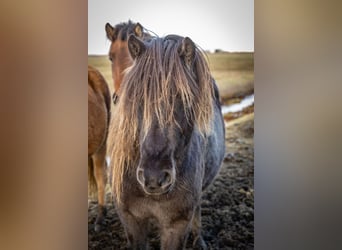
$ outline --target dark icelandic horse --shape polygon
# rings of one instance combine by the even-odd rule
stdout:
[[[200,207],[202,191],[207,188],[218,172],[225,152],[225,133],[217,86],[211,76],[208,66],[202,53],[190,39],[174,35],[142,41],[132,34],[128,40],[129,51],[135,62],[127,72],[121,87],[121,92],[117,115],[113,119],[109,135],[109,151],[112,159],[111,168],[113,179],[113,196],[117,211],[126,232],[129,249],[148,249],[147,226],[150,220],[156,222],[161,236],[161,249],[181,249],[185,247],[188,235],[191,230],[194,236],[193,246],[206,250],[206,245],[201,235],[201,211]]]
[[[93,197],[97,192],[98,204],[98,213],[95,224],[95,231],[99,231],[106,212],[105,203],[105,188],[107,181],[107,175],[105,158],[107,149],[107,139],[110,117],[110,109],[111,101],[110,92],[107,84],[104,78],[99,71],[88,65],[88,189],[88,193]]]
[[[115,105],[117,102],[120,90],[120,88],[125,72],[128,67],[132,65],[133,61],[129,53],[128,49],[127,42],[129,35],[133,34],[142,39],[144,39],[151,37],[146,31],[145,33],[143,26],[139,23],[135,23],[130,20],[127,22],[123,22],[118,24],[113,27],[108,23],[106,23],[105,28],[107,37],[111,42],[109,53],[109,59],[111,62],[112,75],[114,86],[113,101]]]

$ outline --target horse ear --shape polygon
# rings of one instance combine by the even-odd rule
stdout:
[[[137,37],[142,37],[143,35],[143,28],[141,24],[139,23],[137,23],[134,28],[134,32]]]
[[[129,51],[133,59],[135,59],[139,56],[144,52],[146,48],[144,43],[138,38],[133,34],[131,34],[128,39],[128,45]]]
[[[191,39],[187,37],[185,37],[182,41],[178,49],[179,54],[184,60],[185,64],[189,67],[190,67],[194,59],[195,53],[195,45]]]
[[[106,34],[108,39],[113,42],[113,40],[114,42],[116,38],[115,35],[115,28],[113,27],[108,23],[107,22],[105,26]]]

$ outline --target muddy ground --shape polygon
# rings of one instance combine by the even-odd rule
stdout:
[[[240,113],[239,117],[226,117],[226,155],[219,174],[214,182],[204,194],[202,204],[202,215],[203,237],[207,244],[209,249],[254,249],[254,243],[254,139],[254,107]],[[94,224],[96,216],[96,202],[91,202],[88,209],[88,249],[125,249],[126,241],[123,228],[116,213],[110,201],[110,195],[108,192],[108,210],[105,228],[100,233],[95,233],[94,228]],[[159,244],[158,235],[153,231],[150,236],[151,237],[150,244],[151,249],[160,249]],[[188,240],[187,249],[191,249],[191,236]]]

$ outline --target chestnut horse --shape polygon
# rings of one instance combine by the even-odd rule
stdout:
[[[152,36],[145,32],[143,26],[139,23],[135,23],[130,20],[127,22],[120,23],[112,27],[108,22],[105,26],[107,37],[111,42],[109,53],[109,59],[111,62],[112,75],[114,86],[113,101],[115,105],[117,102],[120,90],[120,88],[125,72],[128,67],[132,65],[133,61],[128,51],[127,42],[129,35],[133,34],[138,37],[142,39],[146,39]]]
[[[202,53],[190,38],[171,35],[161,38],[156,37],[144,42],[132,34],[128,40],[129,51],[134,61],[133,65],[126,74],[121,86],[120,97],[116,114],[113,118],[108,138],[109,152],[112,158],[111,167],[113,181],[112,192],[118,214],[125,229],[129,248],[136,249],[148,249],[147,228],[149,221],[156,222],[160,233],[161,249],[184,249],[188,235],[192,231],[194,238],[193,246],[206,250],[206,245],[201,235],[201,201],[202,191],[208,187],[219,171],[225,151],[225,133],[217,85],[211,75],[206,61]]]
[[[107,181],[107,175],[105,157],[106,157],[108,128],[110,119],[110,92],[107,84],[104,78],[99,71],[88,65],[88,189],[90,196],[97,192],[98,204],[98,213],[95,224],[95,231],[99,231],[106,212],[105,203],[105,188]]]

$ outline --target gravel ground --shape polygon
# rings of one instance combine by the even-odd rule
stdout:
[[[248,110],[239,117],[226,122],[226,155],[220,171],[214,183],[207,189],[203,195],[202,208],[202,220],[203,236],[209,249],[254,249],[254,139],[254,110]],[[122,226],[113,206],[111,202],[109,191],[107,197],[107,207],[108,211],[105,221],[105,226],[101,232],[97,233],[94,230],[94,224],[96,216],[96,202],[90,202],[88,208],[88,249],[126,249],[126,240]],[[160,249],[158,234],[153,230],[150,235],[150,249]],[[192,240],[189,236],[187,249],[191,249],[191,244]]]

